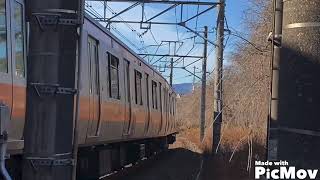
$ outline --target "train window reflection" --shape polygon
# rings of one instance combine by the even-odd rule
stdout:
[[[163,84],[159,83],[159,92],[160,98],[159,103],[160,101],[160,107],[159,105],[161,112],[162,110],[162,85]]]
[[[136,71],[135,72],[135,93],[136,97],[135,95],[136,104],[143,105],[142,96],[142,74],[140,72]]]
[[[110,97],[116,99],[120,99],[119,86],[119,68],[118,70],[119,63],[119,59],[114,56],[113,55],[109,53],[108,55],[108,59],[109,75],[109,85]]]
[[[6,7],[5,0],[0,0],[0,72],[8,73],[8,66],[7,49],[7,37],[6,20]]]
[[[171,92],[169,95],[169,114],[172,114],[172,103]]]
[[[96,90],[95,92],[98,96],[100,93],[100,87],[99,89],[100,85],[99,72],[99,57],[98,52],[97,41],[96,44],[93,45],[94,51],[94,56],[95,70],[94,68],[95,74],[95,88]]]
[[[158,109],[157,94],[157,83],[154,81],[152,81],[152,105],[154,109]]]
[[[22,5],[16,2],[15,1],[14,15],[14,19],[15,27],[14,25],[15,35],[15,56],[16,72],[16,76],[21,77],[25,77],[25,71],[24,52],[24,41],[23,22],[23,10]]]
[[[173,96],[172,103],[172,114],[175,115],[175,100]]]

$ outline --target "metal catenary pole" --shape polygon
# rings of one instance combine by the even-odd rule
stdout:
[[[174,85],[173,84],[173,67],[174,69],[173,61],[174,63],[173,58],[171,58],[170,67],[170,86]]]
[[[279,93],[278,120],[279,143],[278,144],[278,159],[290,161],[290,166],[296,166],[296,168],[311,169],[318,169],[320,166],[320,156],[318,155],[320,150],[320,135],[319,131],[320,127],[319,115],[320,101],[320,83],[319,79],[320,75],[320,30],[319,32],[320,23],[319,19],[320,15],[320,0],[293,0],[289,1],[283,1],[283,15],[282,38],[279,77],[279,85],[278,89]]]
[[[24,158],[22,179],[29,180],[69,180],[72,178],[73,160],[73,148],[72,146],[74,139],[74,103],[76,71],[77,55],[77,42],[79,37],[77,31],[80,24],[80,0],[57,0],[53,1],[49,0],[31,0],[27,2],[27,20],[30,25],[30,30],[28,62],[28,67],[27,118],[25,126],[24,139]]]
[[[219,0],[220,4],[218,6],[217,30],[217,39],[216,46],[217,44],[216,55],[215,67],[214,82],[214,114],[213,135],[213,151],[217,150],[218,145],[220,140],[221,133],[222,119],[222,108],[223,104],[222,93],[223,88],[222,85],[223,63],[224,53],[224,33],[225,11],[225,0]]]
[[[206,40],[204,40],[204,50],[203,54],[202,71],[202,77],[201,96],[201,100],[200,102],[201,106],[200,113],[200,141],[202,141],[204,137],[205,131],[206,110],[206,88],[207,70],[207,53],[208,41]],[[208,28],[206,25],[204,33],[205,39],[209,38],[208,37]]]
[[[279,94],[279,77],[280,63],[281,47],[282,25],[282,21],[283,15],[282,13],[283,9],[283,5],[282,0],[274,0],[274,16],[273,23],[272,42],[273,46],[272,55],[272,74],[271,91],[271,95],[270,112],[268,126],[268,144],[267,142],[268,147],[267,160],[277,160],[278,140],[278,116]]]

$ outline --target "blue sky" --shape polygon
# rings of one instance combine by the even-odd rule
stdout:
[[[173,53],[174,49],[174,45],[172,43],[169,49],[169,43],[160,43],[163,41],[173,40],[183,42],[183,44],[178,51],[177,54],[184,55],[190,52],[189,55],[202,56],[203,52],[203,40],[182,27],[173,25],[152,25],[150,30],[140,29],[140,24],[113,24],[111,31],[122,40],[137,53],[151,53],[164,54]],[[229,28],[240,32],[245,32],[242,19],[242,14],[248,4],[247,0],[226,0],[226,16]],[[210,11],[187,23],[187,26],[198,31],[203,31],[204,25],[208,26],[210,31],[213,31],[216,24],[216,20],[217,8]],[[175,22],[180,21],[181,7],[177,7],[153,20],[155,21],[160,22]],[[174,69],[174,78],[173,80],[175,84],[179,83],[192,82],[194,77],[184,70],[180,69]],[[139,5],[114,20],[119,20],[123,19],[141,21],[141,6]],[[149,57],[144,60],[151,60],[151,64],[156,63],[155,64],[165,77],[169,75],[168,63],[169,59],[164,58],[157,62],[158,58]],[[147,4],[145,7],[146,18],[150,18],[157,13],[169,7],[169,5]],[[107,17],[112,17],[112,11],[117,13],[133,3],[108,3]],[[190,18],[198,12],[198,6],[184,6],[183,11],[183,20]],[[215,56],[214,48],[211,44],[208,48],[208,72],[212,72],[214,68],[213,63]],[[93,9],[102,16],[103,14],[103,4],[100,2],[91,2],[87,4],[87,9]],[[228,61],[228,54],[235,48],[231,45],[238,40],[233,37],[230,37],[225,51],[226,53],[226,61]],[[193,71],[193,66],[197,67],[197,75],[201,77],[201,60],[187,67],[188,71]],[[185,59],[184,61],[174,58],[180,62],[174,65],[181,67],[193,62],[196,59]],[[213,43],[215,40],[215,32],[209,34],[209,38]],[[199,8],[200,12],[208,7],[203,6]],[[210,1],[214,3],[218,1]],[[161,45],[162,46],[152,46],[155,45]]]

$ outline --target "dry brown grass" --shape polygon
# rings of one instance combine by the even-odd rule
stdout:
[[[200,96],[201,90],[200,92],[200,87],[196,87],[194,92],[191,94],[181,97],[177,102],[177,113],[178,111],[177,118],[179,126],[182,130],[189,128],[198,127],[199,123],[200,111]],[[205,102],[207,107],[212,107],[213,105],[213,101],[211,101],[213,97],[212,95],[213,93],[213,86],[211,86],[209,81],[209,85],[207,88],[207,94],[206,98],[209,99]],[[206,113],[207,114],[206,119],[207,126],[209,126],[210,121],[212,112],[212,108],[207,108]]]
[[[232,179],[247,180],[252,179],[253,175],[252,167],[249,169],[247,169],[248,165],[248,154],[249,150],[248,141],[240,141],[241,137],[247,137],[250,133],[249,129],[237,128],[230,128],[223,130],[224,134],[218,155],[210,156],[207,152],[211,150],[212,139],[208,135],[204,142],[200,142],[199,135],[199,128],[187,128],[180,132],[177,138],[177,142],[170,148],[176,149],[175,148],[179,149],[180,148],[187,149],[198,154],[203,154],[203,164],[202,175],[205,176],[201,179],[208,179],[208,180],[213,178],[221,180],[234,180]],[[265,148],[261,144],[260,140],[253,139],[252,145],[253,158],[249,160],[252,165],[254,160],[261,160],[264,158]],[[186,162],[189,157],[185,157]]]
[[[270,44],[265,40],[271,29],[271,24],[272,20],[271,13],[271,1],[257,0],[248,0],[249,6],[244,15],[244,20],[250,35],[248,40],[256,46],[254,47],[247,43],[240,41],[234,45],[235,52],[230,55],[231,64],[224,68],[224,92],[223,121],[220,146],[217,152],[221,161],[226,167],[231,165],[239,169],[246,170],[250,170],[250,162],[256,159],[263,160],[265,156],[266,136],[270,91],[270,57]],[[212,140],[212,132],[211,128],[213,117],[213,88],[212,77],[208,82],[207,96],[206,127],[206,139],[200,143],[199,136],[200,98],[200,90],[198,87],[193,94],[181,97],[177,103],[178,113],[178,121],[181,127],[181,133],[178,138],[178,142],[183,140],[182,146],[189,148],[190,144],[196,144],[198,150],[202,152],[211,152]],[[241,31],[236,33],[241,35]]]

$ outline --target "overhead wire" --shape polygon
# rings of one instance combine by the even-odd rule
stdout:
[[[115,26],[110,25],[110,28],[123,39],[126,41],[139,52],[143,51],[147,53],[149,48],[154,48],[154,50],[155,54],[159,52],[162,46],[166,45],[166,44],[162,42],[160,44],[156,37],[151,28],[151,27],[145,31],[141,33],[140,33],[128,23],[124,22],[123,24],[128,27],[131,31],[135,33],[140,40],[140,43],[142,47],[140,47],[135,43],[129,39],[126,35],[122,34]],[[199,47],[196,43],[197,36],[196,35],[189,37],[187,37],[182,39],[187,33],[185,32],[181,35],[177,24],[176,27],[177,41],[183,41],[184,42],[189,40],[193,40],[193,42],[190,49],[187,51],[186,56],[187,56],[196,51],[198,51]],[[148,31],[156,45],[151,45],[145,46],[145,42],[143,38],[143,37]],[[175,53],[176,53],[182,50],[185,45],[189,45],[186,47],[190,47],[190,43],[179,43],[179,46],[178,46],[174,49]],[[101,18],[101,17],[100,13],[99,13],[91,7],[90,10],[92,15]],[[175,66],[185,61],[186,58],[177,58],[174,62]],[[196,31],[198,30],[199,22],[199,16],[197,16],[195,20],[195,27],[194,27]],[[106,8],[111,13],[115,15],[118,12],[114,11],[107,3]],[[178,25],[178,12],[177,7],[175,7],[174,13],[176,22]],[[187,15],[186,13],[187,19],[189,16],[189,9],[187,6],[186,12],[187,10]],[[188,64],[187,66],[189,66],[201,60],[201,59]],[[199,13],[200,9],[200,5],[197,5],[197,14]],[[165,61],[165,63],[164,67],[167,67],[169,61]],[[155,57],[154,58],[153,56],[151,61],[149,56],[148,55],[149,60],[147,61],[152,62]],[[121,16],[117,16],[118,19],[123,20],[124,20]],[[180,10],[181,15],[182,21],[183,17],[182,14],[182,10]],[[146,17],[146,15],[144,12],[144,16]],[[213,48],[210,52],[210,54],[213,50]],[[158,60],[156,61],[158,62],[162,59]],[[103,4],[104,3],[100,1],[100,3],[102,3]],[[200,0],[198,0],[199,3]]]
[[[193,44],[192,47],[187,54],[188,56],[194,48],[196,43],[196,37],[198,36],[194,36],[193,40]],[[195,26],[195,31],[198,31],[198,26],[199,16],[196,17]],[[177,59],[174,63],[176,64],[174,65],[176,65],[180,63],[185,59],[182,58]],[[197,4],[197,12],[195,13],[199,14],[200,8],[199,4],[198,6]],[[200,0],[198,0],[199,3]]]
[[[197,16],[196,19],[195,31],[198,31],[198,24],[199,16]],[[198,4],[197,9],[197,14],[199,14],[199,11],[200,7]],[[196,40],[196,39],[195,37],[194,40],[194,44]],[[197,1],[199,2],[200,0]]]
[[[187,75],[181,77],[177,77],[173,79],[175,80],[178,80],[183,79],[194,76],[191,74]]]
[[[86,6],[86,11],[94,17],[99,18],[103,18],[101,14],[96,11],[91,5],[86,2],[85,4]],[[111,25],[110,27],[112,28],[115,33],[116,33],[125,40],[132,46],[138,50],[139,52],[139,47],[134,43],[130,40],[118,30],[113,26]]]
[[[261,48],[257,46],[260,46],[252,42],[239,33],[238,31],[231,27],[227,27],[229,28],[227,29],[229,33],[229,35],[230,35],[234,36],[244,41],[253,47],[253,48],[262,53],[267,52],[269,52],[269,49],[267,47],[264,49]]]
[[[154,54],[156,54],[161,46],[162,42],[159,44],[159,43],[156,39],[152,30],[151,24],[149,28],[150,29],[145,30],[148,31],[149,31],[151,35],[151,37],[152,37],[154,41],[158,46]],[[153,56],[150,60],[150,56],[148,56],[148,62],[150,63],[154,60],[155,56]],[[144,18],[147,19],[148,19],[145,13],[143,13]]]
[[[180,41],[179,33],[178,26],[178,22],[177,11],[177,7],[175,7],[175,14],[176,26],[177,40]]]
[[[155,43],[159,45],[159,43],[156,39],[153,32],[152,31],[151,27],[150,29],[150,33]]]
[[[143,35],[147,32],[140,33],[128,23],[124,22],[123,24],[125,24],[130,30],[136,34],[140,41],[141,46],[143,47],[145,46],[145,42],[143,38]],[[113,14],[114,14],[114,15],[118,13],[115,11],[107,4],[106,6],[109,11]],[[117,16],[117,18],[123,21],[125,20],[120,16]],[[145,53],[147,53],[149,52],[145,49],[143,49]],[[137,48],[138,51],[140,51],[140,48]],[[104,4],[103,3],[103,2],[100,1],[100,3]]]
[[[163,43],[163,40],[160,44],[154,45],[156,44],[146,46],[139,49],[144,49],[153,47],[162,46],[168,45],[170,43]]]

